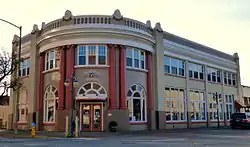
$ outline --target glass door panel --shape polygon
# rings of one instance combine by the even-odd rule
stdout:
[[[93,107],[92,111],[93,109],[92,115],[93,113],[93,119],[92,123],[94,124],[92,124],[93,128],[91,129],[96,130],[101,130],[102,122],[102,109],[100,104],[95,104],[91,106]]]
[[[91,130],[91,105],[89,104],[84,104],[82,105],[83,109],[82,107],[83,111],[82,116],[82,130],[85,130],[83,131],[87,130]]]

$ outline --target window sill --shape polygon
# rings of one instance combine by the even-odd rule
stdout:
[[[19,76],[20,80],[21,79],[29,78],[29,75],[25,75],[27,76]]]
[[[126,66],[127,71],[128,70],[132,70],[144,72],[148,72],[148,70],[144,69],[137,68],[133,67],[130,67]]]
[[[27,121],[20,121],[16,123],[19,125],[27,125]]]
[[[132,121],[128,123],[131,125],[143,125],[149,123],[145,121]]]
[[[213,84],[222,85],[222,83],[215,82],[209,81],[208,82],[209,84]]]
[[[165,76],[170,76],[180,78],[187,78],[184,76],[175,75],[171,74],[165,73]]]
[[[189,81],[190,80],[201,82],[205,82],[205,80],[203,79],[198,79],[189,77]]]
[[[74,66],[74,68],[107,68],[110,66],[106,65],[78,65]]]
[[[42,72],[43,74],[55,71],[59,70],[59,68],[54,68],[52,69],[46,70]]]
[[[233,87],[237,88],[236,87],[236,85],[232,85],[224,84],[224,86]]]
[[[191,120],[192,123],[200,123],[207,122],[207,120]]]
[[[166,121],[166,124],[186,124],[187,122],[187,120],[182,120],[178,121]]]
[[[55,126],[56,123],[54,122],[43,122],[43,125],[46,126]]]

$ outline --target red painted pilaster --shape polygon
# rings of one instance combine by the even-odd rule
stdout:
[[[38,112],[42,112],[43,108],[43,95],[44,89],[43,91],[44,87],[43,88],[44,84],[44,78],[43,73],[45,66],[45,54],[43,53],[41,53],[39,59],[39,75],[38,79],[39,83],[38,88],[38,99],[37,101],[38,105],[37,103],[38,108]]]
[[[148,104],[147,102],[148,106],[148,109],[151,110],[152,110],[153,106],[153,88],[151,87],[153,87],[152,83],[153,85],[152,80],[152,54],[151,52],[147,52],[146,54],[146,58],[147,70],[148,70],[147,75],[147,83],[148,99]]]
[[[74,52],[75,48],[74,48],[75,46],[74,45],[70,45],[69,47],[68,45],[67,56],[67,77],[71,77],[72,77],[72,74],[74,70],[74,59],[75,61],[74,55],[75,57]],[[67,104],[66,109],[70,110],[70,109],[72,106],[72,95],[71,91],[75,89],[71,89],[71,87],[67,87]],[[69,78],[69,85],[73,84],[72,83],[72,82],[71,78]]]
[[[109,108],[112,109],[117,109],[116,91],[116,85],[115,68],[115,46],[113,45],[109,45],[109,67],[110,65],[109,70]]]
[[[66,51],[64,46],[61,46],[60,49],[60,70],[59,68],[60,75],[59,90],[59,104],[58,108],[59,110],[63,110],[64,109],[65,97],[65,87],[64,85],[66,73],[66,64],[65,60],[66,56]]]
[[[119,85],[120,89],[120,109],[127,109],[126,96],[126,61],[125,63],[126,57],[126,50],[125,46],[120,46],[120,48],[119,52],[120,58],[119,57],[120,61],[119,71],[120,87]]]

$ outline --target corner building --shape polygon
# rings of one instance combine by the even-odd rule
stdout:
[[[46,24],[42,23],[41,29],[34,25],[32,32],[22,38],[22,44],[21,55],[24,60],[21,64],[21,70],[17,72],[23,83],[18,96],[16,91],[11,91],[11,103],[12,113],[9,117],[9,127],[13,128],[16,124],[19,129],[29,129],[32,122],[36,122],[38,130],[55,131],[64,131],[66,127],[66,116],[70,116],[70,109],[74,110],[73,115],[80,117],[79,124],[81,131],[109,131],[108,126],[111,121],[116,121],[118,125],[118,131],[177,128],[198,127],[216,125],[216,102],[212,95],[217,92],[219,99],[219,117],[221,125],[228,125],[229,115],[235,111],[240,111],[240,104],[237,108],[235,103],[240,103],[242,96],[239,66],[239,59],[237,54],[229,55],[188,40],[163,31],[158,22],[153,29],[149,20],[145,23],[123,17],[118,9],[110,16],[99,15],[73,16],[68,9],[63,17]],[[13,44],[13,50],[18,52],[18,37],[14,35]],[[72,77],[76,77],[78,84],[72,84]],[[18,98],[18,108],[16,112],[15,107]],[[71,86],[65,86],[66,80]]]

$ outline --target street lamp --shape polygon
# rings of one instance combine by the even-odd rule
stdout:
[[[73,126],[73,107],[74,107],[76,106],[72,103],[74,102],[75,104],[74,93],[74,86],[75,88],[78,84],[78,81],[76,75],[75,77],[75,72],[72,72],[72,75],[69,77],[67,77],[64,83],[65,86],[70,88],[71,94],[71,98],[72,104],[70,110],[69,117],[70,115],[70,125],[68,137],[73,137],[73,131],[74,133]]]
[[[19,70],[16,71],[20,71],[20,66],[21,52],[21,44],[22,30],[22,26],[19,26],[12,23],[6,20],[0,18],[0,21],[2,21],[11,25],[19,29],[20,36],[19,37],[19,46],[18,61],[18,68]],[[16,122],[15,129],[15,134],[19,133],[18,132],[18,128],[17,123],[19,119],[19,109],[18,111],[19,107],[18,106],[19,102],[19,98],[20,92],[19,94],[20,87],[18,87],[16,95],[16,110],[15,114],[16,112],[16,117],[15,124]],[[16,80],[17,72],[14,72],[14,76]]]
[[[216,93],[213,93],[213,99],[217,100],[216,101],[217,109],[217,128],[221,127],[220,126],[219,119],[219,98],[221,98],[221,95],[218,95],[217,91]]]

